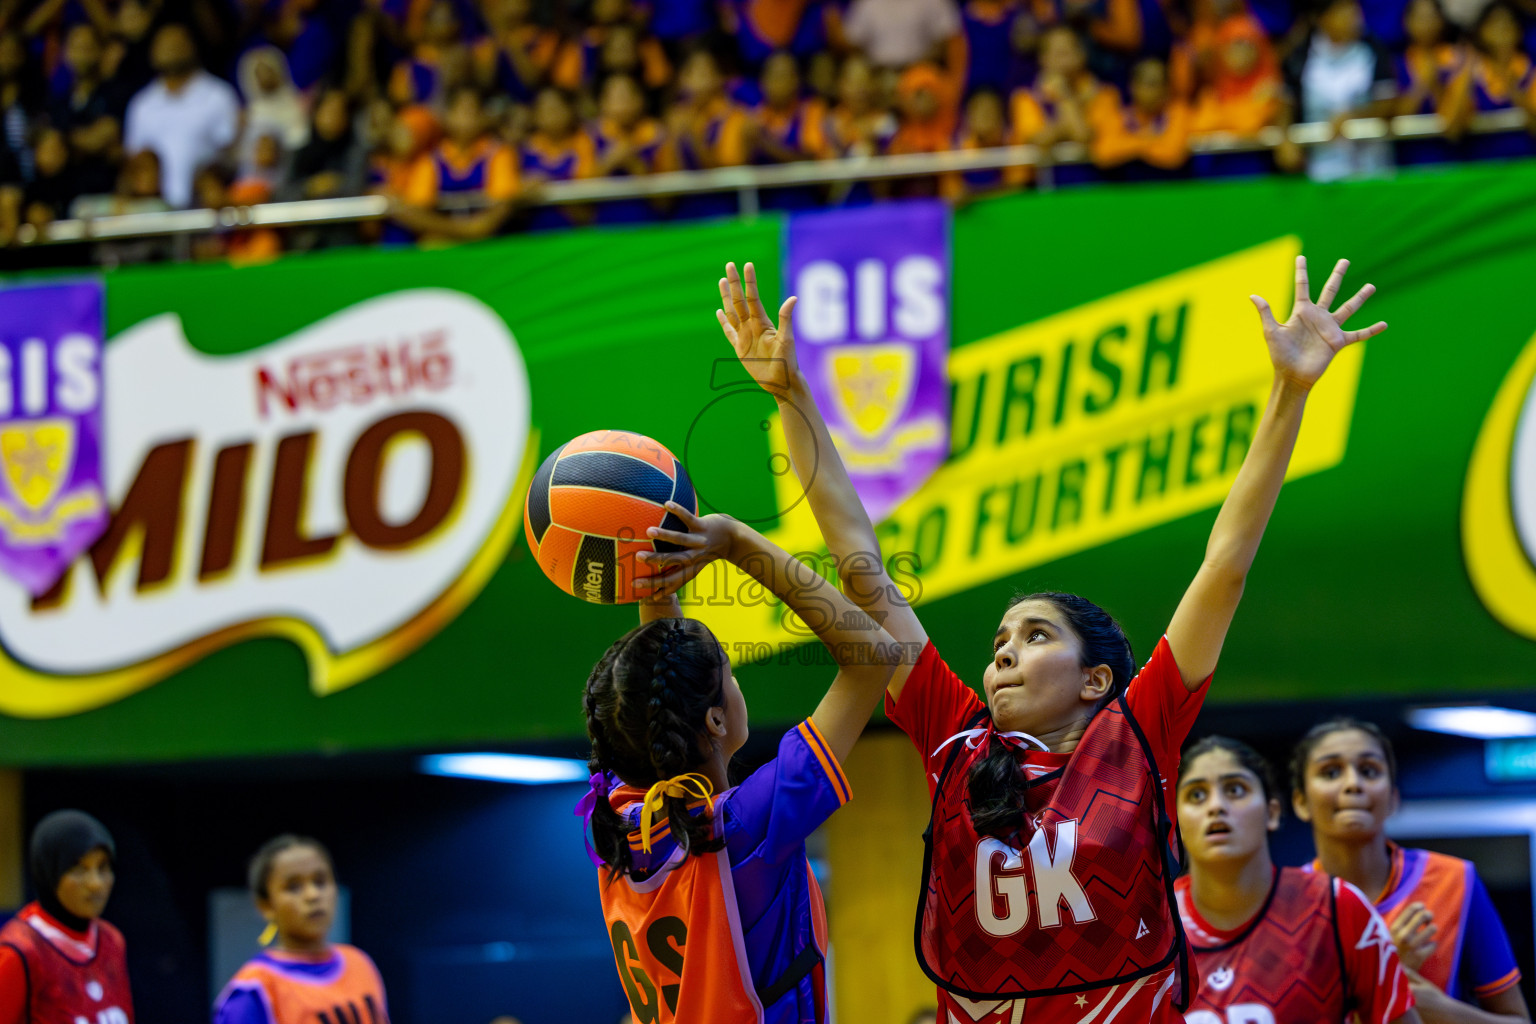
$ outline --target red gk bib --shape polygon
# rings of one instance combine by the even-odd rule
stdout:
[[[958,742],[938,778],[926,844],[924,884],[918,912],[916,942],[919,965],[945,991],[973,1000],[1019,999],[1087,991],[1137,979],[1177,965],[1173,1004],[1182,1012],[1188,1001],[1188,956],[1172,890],[1176,867],[1167,841],[1172,832],[1153,756],[1122,695],[1096,715],[1064,768],[1028,781],[1031,808],[1019,832],[1007,840],[978,835],[972,826],[968,794],[969,770],[987,751],[986,741],[972,749]],[[986,711],[971,724],[989,724]]]

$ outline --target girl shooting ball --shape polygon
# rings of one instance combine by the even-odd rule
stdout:
[[[719,514],[697,517],[675,502],[667,504],[688,532],[649,528],[648,537],[677,545],[670,553],[645,552],[638,556],[659,571],[643,585],[653,592],[641,607],[642,624],[615,642],[590,674],[583,701],[591,744],[591,789],[576,810],[590,822],[603,909],[620,976],[636,1021],[783,1024],[826,1021],[826,924],[821,895],[806,858],[805,838],[851,797],[841,766],[890,681],[900,653],[887,633],[820,576],[742,524]],[[781,600],[828,646],[839,671],[813,715],[781,738],[777,757],[732,789],[727,764],[748,738],[747,706],[722,644],[700,622],[683,618],[673,593],[716,557],[733,562]]]
[[[886,699],[887,714],[918,746],[934,800],[916,935],[919,963],[939,987],[940,1017],[960,1021],[1176,1021],[1192,993],[1186,946],[1173,900],[1170,812],[1180,746],[1198,713],[1296,441],[1308,394],[1340,349],[1385,330],[1384,322],[1352,332],[1342,326],[1374,292],[1371,284],[1330,313],[1348,264],[1341,260],[1313,304],[1304,259],[1297,259],[1294,309],[1286,323],[1277,322],[1264,300],[1254,295],[1275,374],[1266,412],[1214,526],[1203,561],[1151,658],[1137,673],[1129,642],[1110,614],[1081,596],[1039,593],[1015,600],[996,629],[983,678],[985,703],[940,659],[918,618],[885,573],[875,533],[796,365],[790,326],[794,299],[784,302],[776,328],[759,299],[751,263],[743,281],[732,264],[721,282],[720,326],[745,366],[782,407],[790,457],[851,597],[899,642],[923,649],[912,670],[893,677]]]
[[[1348,882],[1296,868],[1276,868],[1270,856],[1268,833],[1280,827],[1281,803],[1269,763],[1246,743],[1214,735],[1198,742],[1184,752],[1178,782],[1178,819],[1190,870],[1176,882],[1178,909],[1195,954],[1201,983],[1186,1017],[1187,1024],[1226,1024],[1234,1019],[1339,1024],[1355,1019],[1361,1024],[1419,1024],[1408,979],[1387,928],[1363,894]]]

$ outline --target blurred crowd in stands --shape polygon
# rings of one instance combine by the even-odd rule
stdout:
[[[547,181],[848,157],[1074,142],[1085,145],[1089,161],[1052,168],[1052,182],[1304,171],[1320,181],[1380,172],[1397,163],[1536,153],[1528,133],[1466,134],[1477,111],[1536,107],[1532,60],[1534,0],[727,0],[0,0],[0,244],[64,218],[384,193],[392,215],[381,225],[225,232],[194,239],[192,255],[258,261],[283,250],[376,239],[388,242],[481,238],[496,231],[731,212],[732,193],[561,207],[528,202]],[[1447,119],[1445,138],[1410,142],[1336,140],[1303,150],[1287,142],[1261,152],[1191,154],[1191,139],[1215,132],[1252,140],[1267,126],[1432,112]],[[856,202],[888,195],[941,194],[956,202],[1029,185],[1042,172],[1022,165],[893,182],[782,189],[764,197],[769,207]],[[119,245],[114,258],[154,258],[164,241]]]

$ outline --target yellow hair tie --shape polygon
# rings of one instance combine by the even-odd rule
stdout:
[[[669,797],[697,797],[703,799],[709,812],[713,814],[712,783],[707,777],[697,773],[688,773],[655,783],[647,792],[642,805],[640,828],[642,852],[650,853],[652,848],[651,832],[653,818],[664,813],[664,800]]]
[[[277,936],[278,930],[275,921],[269,921],[264,929],[258,938],[258,942],[260,946],[264,947],[271,944]]]

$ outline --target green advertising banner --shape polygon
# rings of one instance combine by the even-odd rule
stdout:
[[[724,262],[755,260],[766,295],[780,295],[782,219],[749,222],[557,233],[434,252],[371,251],[292,258],[263,268],[149,267],[106,276],[105,422],[111,529],[48,594],[0,591],[0,761],[36,765],[512,742],[581,734],[578,691],[593,661],[634,619],[633,608],[591,606],[559,592],[540,574],[521,536],[523,491],[542,456],[579,432],[616,427],[652,435],[685,460],[704,506],[751,520],[793,550],[815,551],[820,540],[784,476],[772,402],[743,384],[712,318]],[[1536,166],[1510,165],[1418,173],[1390,181],[1322,186],[1292,179],[1093,189],[992,200],[956,213],[952,229],[951,457],[882,527],[888,550],[914,553],[902,566],[933,639],[960,673],[979,679],[1001,607],[1017,589],[1076,589],[1110,608],[1148,652],[1198,565],[1209,528],[1263,408],[1269,373],[1249,293],[1288,306],[1291,260],[1305,251],[1318,283],[1338,256],[1352,259],[1351,285],[1378,285],[1366,314],[1392,329],[1348,353],[1313,397],[1291,474],[1225,650],[1213,701],[1365,696],[1437,697],[1529,687],[1536,673],[1536,316],[1524,301],[1536,274]],[[741,598],[739,579],[708,573],[690,600],[731,649],[757,726],[792,720],[812,709],[832,670],[782,624],[781,608]]]

